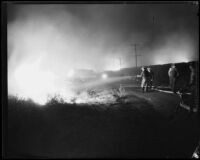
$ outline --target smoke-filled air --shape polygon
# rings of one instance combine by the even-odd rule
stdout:
[[[188,4],[178,5],[123,4],[66,4],[58,5],[52,4],[24,5],[14,4],[8,6],[8,23],[7,27],[8,53],[8,93],[26,98],[30,98],[39,103],[44,104],[49,95],[58,94],[62,95],[66,100],[72,97],[74,93],[71,88],[74,87],[66,81],[72,77],[76,70],[81,69],[93,70],[96,73],[108,70],[114,71],[119,69],[119,57],[122,59],[121,68],[135,67],[134,52],[133,43],[139,43],[137,51],[141,55],[138,60],[139,66],[160,64],[186,62],[193,60],[198,60],[198,40],[199,42],[197,7]]]

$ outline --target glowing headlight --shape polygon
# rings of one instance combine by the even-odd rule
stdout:
[[[70,70],[68,73],[68,75],[67,75],[69,78],[74,76],[74,70]]]
[[[102,78],[105,79],[107,79],[108,75],[107,77],[107,74],[102,74]]]

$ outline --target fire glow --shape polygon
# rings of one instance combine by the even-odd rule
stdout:
[[[118,71],[123,68],[133,67],[135,62],[132,49],[129,45],[134,41],[138,41],[142,36],[142,41],[149,38],[150,34],[144,28],[138,33],[137,25],[138,17],[132,18],[135,14],[130,14],[126,7],[122,10],[115,5],[111,8],[100,5],[81,5],[70,10],[70,5],[14,5],[13,3],[8,11],[12,18],[8,21],[7,26],[8,34],[7,38],[8,42],[8,94],[17,95],[21,97],[30,98],[41,104],[45,104],[49,96],[60,95],[66,103],[75,97],[78,102],[86,102],[90,99],[86,96],[81,97],[76,94],[76,90],[84,86],[83,82],[79,85],[70,83],[81,74],[75,72],[77,68],[82,69],[87,69],[97,71],[100,73],[107,70]],[[168,32],[169,28],[164,24],[162,30],[167,32],[151,43],[146,43],[143,48],[138,50],[138,53],[142,55],[141,60],[142,65],[146,65],[163,64],[167,63],[189,61],[193,59],[195,55],[195,42],[199,40],[190,36],[185,32]],[[110,83],[114,81],[110,75],[102,75],[99,80],[92,82],[86,86],[94,86],[103,83]],[[131,15],[125,22],[122,15]],[[168,18],[165,23],[168,24]],[[157,43],[158,40],[163,43]],[[157,36],[161,33],[158,31]],[[144,20],[146,26],[147,21]],[[127,56],[131,53],[131,57]]]
[[[105,90],[99,91],[92,95],[89,94],[87,89],[92,87],[106,83],[110,83],[120,81],[124,77],[112,78],[108,79],[108,74],[102,74],[102,79],[98,79],[95,81],[89,82],[84,85],[77,85],[73,83],[73,78],[71,82],[71,76],[75,74],[74,70],[69,70],[67,77],[68,77],[67,82],[65,80],[62,85],[57,85],[56,75],[49,71],[44,71],[40,69],[41,58],[36,61],[31,63],[23,63],[16,68],[14,76],[15,83],[18,90],[17,94],[19,98],[31,99],[35,102],[41,105],[45,105],[51,98],[55,97],[58,102],[62,99],[63,102],[68,103],[85,103],[89,104],[100,103],[114,103],[116,98],[113,93],[113,91]],[[104,80],[107,79],[107,81]]]
[[[15,71],[14,77],[16,82],[17,88],[18,88],[20,92],[20,96],[27,98],[31,98],[35,101],[41,104],[44,104],[47,98],[46,96],[50,93],[54,92],[55,91],[54,84],[54,80],[55,76],[51,72],[43,71],[39,68],[39,60],[31,64],[24,63],[19,66]]]

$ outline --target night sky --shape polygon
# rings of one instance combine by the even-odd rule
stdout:
[[[139,43],[137,47],[137,53],[143,55],[138,58],[138,66],[182,62],[187,62],[193,60],[198,60],[199,29],[198,15],[197,17],[198,5],[186,4],[56,4],[45,4],[32,5],[12,4],[8,5],[8,73],[10,86],[10,90],[20,90],[15,87],[11,87],[15,85],[17,76],[28,73],[19,67],[28,69],[27,65],[37,66],[42,75],[65,78],[67,72],[73,69],[92,69],[96,71],[111,70],[115,70],[119,69],[119,57],[122,61],[121,68],[135,66],[134,51],[132,44]]]

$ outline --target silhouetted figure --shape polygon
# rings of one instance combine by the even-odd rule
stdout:
[[[147,69],[149,73],[148,84],[148,85],[151,91],[152,87],[154,78],[154,74],[151,68],[149,66]]]
[[[179,95],[181,99],[181,101],[180,105],[184,107],[184,106],[188,108],[189,106],[189,110],[190,114],[194,112],[193,111],[194,108],[198,110],[198,115],[199,113],[199,106],[198,89],[197,84],[198,82],[197,77],[197,73],[195,65],[195,63],[189,63],[190,74],[190,78],[188,83],[179,91]],[[178,106],[177,105],[175,113],[177,113],[177,111],[178,111],[180,107]],[[186,92],[190,92],[190,94],[186,94]]]
[[[176,64],[172,64],[168,71],[169,80],[169,84],[171,89],[175,94],[176,92],[176,82],[177,78],[179,75],[178,71],[175,65]]]
[[[141,70],[142,70],[141,75],[140,75],[142,79],[141,83],[141,87],[143,92],[147,92],[148,90],[148,84],[149,74],[146,67],[142,67]]]
[[[126,93],[124,86],[123,88],[121,83],[119,89],[119,95],[120,97],[124,97],[125,95],[125,91]]]
[[[196,107],[198,110],[197,106],[198,108],[198,100],[197,85],[197,76],[196,72],[195,63],[191,63],[189,64],[190,72],[190,80],[188,85],[190,89],[191,93],[191,99],[190,110],[191,114],[193,112],[193,108]]]

